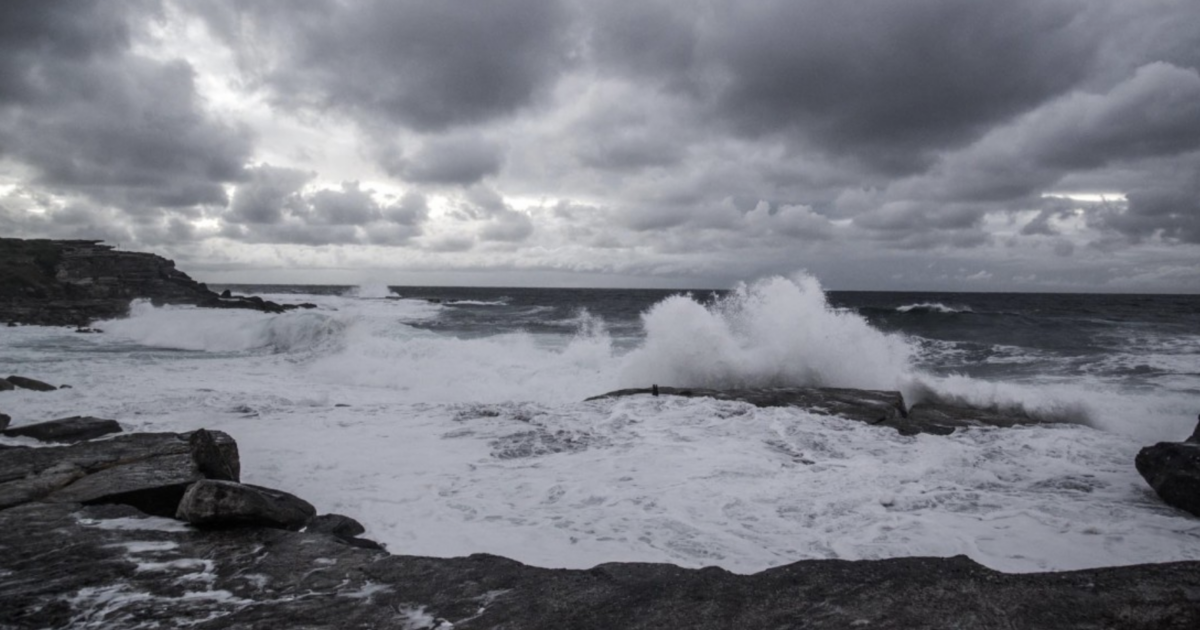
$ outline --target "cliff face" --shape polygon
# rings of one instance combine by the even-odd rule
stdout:
[[[0,322],[41,325],[87,326],[93,320],[114,318],[127,314],[130,301],[136,298],[147,298],[158,304],[184,304],[228,308],[246,308],[280,313],[285,307],[255,298],[222,298],[174,267],[174,262],[151,253],[120,251],[94,240],[61,240],[0,238]]]

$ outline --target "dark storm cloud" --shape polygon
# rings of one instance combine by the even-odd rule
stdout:
[[[155,208],[227,203],[223,183],[237,180],[252,147],[247,129],[220,121],[204,111],[196,90],[194,71],[185,60],[162,61],[138,55],[132,50],[130,22],[157,5],[147,2],[120,4],[45,1],[11,1],[0,4],[0,155],[34,170],[36,183],[51,190],[81,194],[97,202],[116,205],[133,214]]]
[[[503,149],[497,143],[469,136],[454,136],[429,140],[410,158],[395,159],[388,171],[413,183],[469,185],[477,183],[484,178],[498,173],[503,163]]]
[[[277,224],[283,220],[285,211],[302,212],[305,202],[300,196],[301,189],[315,177],[313,173],[291,168],[275,167],[268,165],[262,165],[247,170],[246,180],[235,189],[229,209],[225,216],[226,220],[237,223],[256,224]]]
[[[394,205],[382,207],[371,190],[364,189],[358,182],[345,182],[337,189],[328,188],[312,191],[304,190],[314,178],[314,173],[290,168],[261,165],[247,169],[247,179],[236,187],[230,207],[221,217],[223,223],[222,236],[236,240],[254,243],[346,244],[363,243],[397,245],[406,243],[422,233],[422,224],[428,219],[428,208],[423,195],[409,191]]]
[[[244,61],[260,79],[278,104],[291,108],[328,110],[423,131],[441,131],[455,126],[492,120],[527,106],[548,87],[566,65],[570,49],[568,36],[569,12],[556,0],[528,0],[433,2],[418,0],[343,2],[312,0],[304,2],[253,3],[246,6],[209,2],[200,9],[213,29],[242,52]],[[264,55],[258,54],[266,44],[274,48]]]
[[[964,2],[957,0],[863,0],[852,2],[823,0],[740,3],[718,9],[707,51],[723,74],[719,97],[720,111],[748,133],[793,132],[816,142],[827,151],[853,154],[866,163],[895,173],[921,170],[933,150],[962,145],[996,123],[1034,107],[1080,83],[1090,68],[1095,43],[1072,32],[1072,20],[1086,5],[1075,1],[1018,0],[1006,2]]]

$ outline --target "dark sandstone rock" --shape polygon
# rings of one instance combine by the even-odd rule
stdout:
[[[53,391],[59,388],[39,380],[34,379],[21,376],[11,375],[6,380],[15,387],[19,388],[45,392],[48,391]]]
[[[1002,574],[961,557],[859,561],[819,560],[798,562],[746,576],[715,568],[687,569],[665,564],[612,563],[585,570],[543,569],[488,554],[446,559],[391,555],[347,546],[331,536],[264,528],[205,530],[173,526],[167,520],[146,518],[128,507],[32,503],[0,512],[0,627],[227,628],[432,628],[441,620],[459,630],[486,628],[660,629],[665,628],[852,628],[1188,628],[1200,627],[1200,562],[1187,562],[1037,574]]]
[[[82,416],[75,416],[11,428],[3,431],[4,435],[10,437],[28,437],[47,442],[71,443],[88,440],[122,431],[120,424],[113,420]]]
[[[224,289],[226,290],[222,291],[219,297],[222,298],[231,298],[232,296],[231,291],[228,289]]]
[[[0,413],[0,431],[2,431],[8,427],[11,421],[11,417],[6,414]]]
[[[365,528],[355,519],[339,514],[326,514],[311,518],[304,531],[315,533],[326,533],[345,538],[354,537],[365,533]]]
[[[1165,503],[1188,512],[1196,516],[1200,516],[1200,443],[1191,441],[1183,442],[1163,442],[1141,449],[1135,459],[1135,465],[1138,471]]]
[[[136,506],[144,512],[164,516],[173,516],[181,498],[190,484],[205,477],[193,457],[187,434],[159,433],[140,433],[118,436],[106,441],[87,442],[61,447],[7,449],[0,459],[0,497],[7,497],[5,507],[26,501],[38,500],[67,503],[121,503]],[[229,462],[238,462],[236,443],[225,433],[211,432],[211,438]]]
[[[17,387],[5,378],[0,378],[0,391],[9,391],[13,390]]]
[[[191,485],[179,503],[175,517],[195,525],[210,527],[273,527],[295,530],[303,528],[316,512],[314,507],[304,500],[282,491],[228,481],[202,480]]]

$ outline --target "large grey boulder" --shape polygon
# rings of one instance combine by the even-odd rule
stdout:
[[[0,509],[35,500],[54,502],[91,504],[120,503],[134,506],[146,513],[163,516],[173,516],[184,493],[191,483],[214,475],[189,440],[193,434],[144,433],[118,436],[106,441],[88,442],[60,447],[6,449],[0,460]],[[218,432],[207,432],[225,459],[225,469],[235,481],[240,470],[236,443],[228,435]]]
[[[3,431],[3,435],[10,437],[28,437],[47,442],[72,443],[92,439],[106,435],[121,432],[122,428],[117,421],[86,416],[76,416],[10,428]]]
[[[216,527],[270,527],[294,530],[302,529],[316,513],[315,508],[304,500],[282,491],[228,481],[202,480],[192,484],[180,500],[175,517],[197,526]]]
[[[17,388],[27,389],[37,391],[53,391],[58,389],[56,386],[34,379],[16,375],[11,375],[7,377],[6,381]]]
[[[1163,442],[1141,449],[1135,458],[1135,465],[1138,471],[1165,503],[1200,517],[1200,436],[1200,423],[1195,431],[1185,442]]]

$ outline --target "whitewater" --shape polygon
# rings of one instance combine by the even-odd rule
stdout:
[[[311,302],[317,308],[278,314],[133,304],[129,318],[96,323],[103,335],[32,326],[0,329],[0,364],[11,372],[73,387],[55,392],[6,392],[0,402],[17,425],[78,414],[117,419],[129,431],[224,430],[240,444],[243,482],[288,490],[327,512],[350,514],[393,553],[446,557],[486,551],[538,566],[584,568],[611,561],[668,562],[687,567],[716,565],[742,574],[813,558],[866,559],[964,554],[998,571],[1023,572],[1200,559],[1200,521],[1161,503],[1132,467],[1137,450],[1158,440],[1183,440],[1196,423],[1200,346],[1190,301],[1169,325],[1075,308],[1072,316],[1095,323],[1094,339],[1116,334],[1122,341],[1107,352],[1066,347],[1034,305],[1014,314],[937,296],[835,305],[814,277],[797,275],[764,279],[718,295],[577,294],[408,290],[376,285],[316,291],[296,286],[261,296],[277,302]],[[584,401],[611,390],[652,384],[695,387],[824,386],[900,390],[909,404],[931,397],[1020,410],[1047,421],[1030,427],[962,429],[949,436],[911,435],[807,411],[708,399],[642,396]],[[35,445],[30,439],[2,438],[4,443]]]

